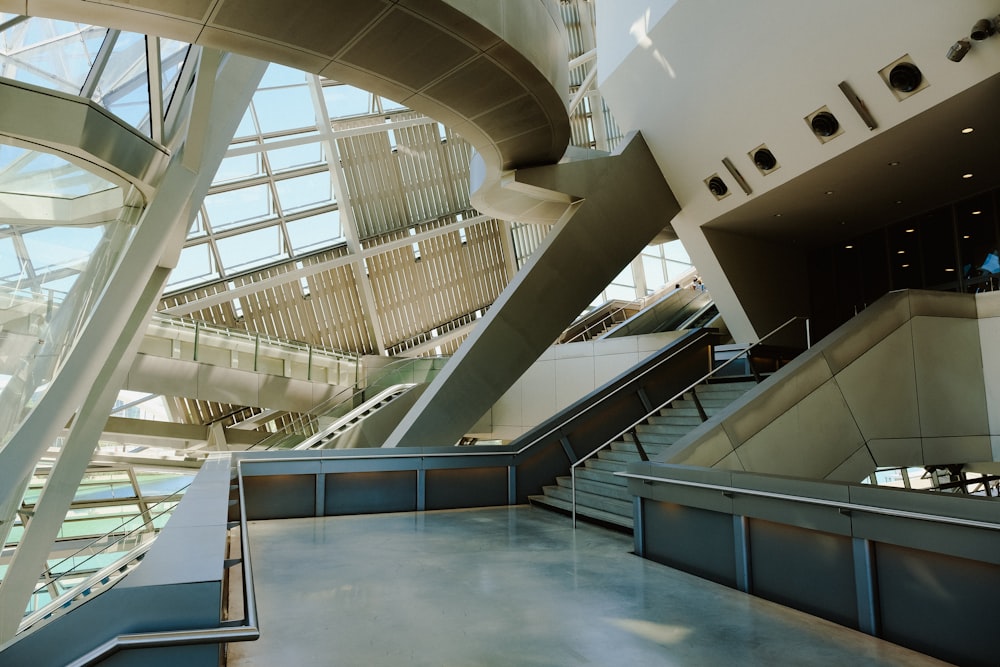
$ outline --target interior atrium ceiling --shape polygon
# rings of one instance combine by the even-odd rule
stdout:
[[[338,82],[279,65],[271,65],[260,83],[195,218],[160,305],[161,311],[209,323],[357,354],[447,355],[453,353],[549,231],[546,227],[490,218],[471,207],[469,192],[470,144],[450,129],[395,102]],[[158,143],[168,143],[177,111],[171,108],[175,88],[190,86],[200,50],[181,42],[64,21],[0,13],[0,77],[90,99]],[[597,61],[593,6],[589,0],[563,0],[559,5],[567,30],[571,88],[567,92],[573,145],[611,151],[623,137],[595,85]],[[68,234],[62,226],[41,226],[27,234],[10,223],[0,227],[0,278],[10,283],[30,273],[41,288],[56,289],[58,273],[35,270],[85,243],[73,237],[91,233],[86,226]],[[0,187],[74,198],[103,187],[100,179],[44,153],[18,154],[15,146],[0,147]],[[691,268],[680,242],[650,246],[593,301],[595,306],[608,300],[642,298]],[[174,419],[204,423],[223,414],[245,415],[238,406],[172,396]],[[66,242],[68,249],[56,253],[30,241],[46,236]]]

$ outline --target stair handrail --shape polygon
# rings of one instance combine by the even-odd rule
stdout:
[[[148,506],[146,512],[141,512],[126,520],[119,526],[93,539],[85,546],[65,557],[46,569],[41,576],[48,575],[44,583],[32,591],[33,597],[45,588],[57,582],[62,578],[72,574],[78,570],[84,563],[141,532],[165,514],[172,512],[174,508],[165,509],[153,514],[153,510],[162,505],[182,496],[190,486],[192,481],[168,495],[162,498],[152,505]],[[109,539],[108,543],[102,546],[78,563],[62,572],[52,572],[61,565],[79,556],[92,549],[104,539]],[[138,519],[142,519],[140,525],[124,532],[125,526]],[[83,584],[72,587],[68,592],[79,590]],[[131,553],[126,551],[126,555],[117,561],[118,565]]]
[[[240,559],[242,567],[243,607],[244,619],[234,621],[223,621],[219,626],[195,629],[122,634],[108,640],[71,663],[68,667],[87,667],[96,664],[119,650],[128,649],[154,648],[201,644],[218,644],[230,642],[258,640],[260,634],[246,513],[246,505],[242,469],[237,461],[237,479],[240,513],[238,524],[240,531]]]
[[[719,371],[743,356],[792,323],[801,320],[805,321],[805,328],[807,349],[811,347],[809,322],[809,318],[802,316],[794,316],[777,327],[755,342],[747,345],[744,350],[713,369],[667,400],[652,408],[642,417],[635,421],[611,438],[571,464],[570,471],[571,475],[572,525],[575,530],[577,522],[576,481],[576,472],[577,468],[606,448],[619,438],[633,430],[653,415],[698,386],[715,376]],[[641,456],[645,457],[641,445],[636,437],[636,444]]]
[[[81,591],[86,591],[105,581],[117,572],[122,572],[135,562],[140,561],[153,544],[153,540],[147,540],[130,550],[119,560],[106,566],[83,581],[52,600],[47,604],[23,618],[18,627],[18,634],[28,631],[40,621],[54,615],[61,609],[69,606],[71,602],[81,595]]]

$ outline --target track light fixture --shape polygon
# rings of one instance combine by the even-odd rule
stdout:
[[[970,37],[974,40],[981,41],[994,34],[996,31],[995,19],[984,18],[977,21],[974,25],[970,33]]]
[[[1000,31],[1000,16],[990,18],[983,18],[978,20],[973,26],[970,32],[970,38],[975,41],[982,41],[986,39]],[[946,55],[948,59],[954,62],[960,62],[971,49],[971,44],[968,39],[962,38],[953,44],[949,49]]]
[[[959,40],[950,47],[946,55],[947,59],[954,62],[960,62],[971,49],[970,41],[964,38]]]

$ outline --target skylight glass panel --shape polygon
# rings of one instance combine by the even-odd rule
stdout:
[[[204,222],[200,209],[196,215],[190,226],[187,238],[192,239],[207,235],[207,232]]]
[[[394,111],[406,110],[409,108],[403,105],[384,97],[380,98],[382,106],[383,111],[387,112]]]
[[[291,68],[280,64],[272,63],[268,67],[259,84],[257,89],[262,89],[287,86],[301,85],[306,83],[306,74],[304,71]]]
[[[279,202],[284,213],[315,207],[333,202],[333,196],[330,172],[323,171],[315,174],[279,180],[275,182]]]
[[[326,157],[317,136],[317,140],[310,143],[282,148],[267,150],[267,157],[272,173],[278,173],[292,169],[326,163]]]
[[[307,127],[315,127],[316,118],[308,86],[304,83],[298,86],[269,89],[260,89],[253,95],[253,103],[261,131],[266,134]]]
[[[323,93],[327,108],[331,118],[364,115],[371,112],[371,93],[349,85],[339,84],[341,85],[323,86]]]
[[[181,251],[177,266],[170,273],[168,285],[173,288],[177,288],[219,279],[220,275],[217,268],[208,243],[186,247]]]
[[[162,97],[164,102],[164,112],[168,109],[176,89],[177,83],[185,61],[189,53],[190,45],[184,42],[162,38],[159,40],[160,48]]]
[[[286,222],[286,227],[293,252],[299,254],[324,246],[344,241],[340,220],[340,211],[334,210],[317,215]]]
[[[22,233],[22,238],[35,271],[40,272],[57,268],[83,268],[101,239],[104,231],[102,227],[77,227],[50,227]]]
[[[0,76],[71,94],[79,94],[108,29],[69,22],[34,17],[12,27],[0,34]]]
[[[289,258],[284,246],[280,227],[276,225],[269,227],[247,232],[229,237],[217,239],[216,242],[224,268],[228,275]]]
[[[148,135],[149,131],[149,93],[145,35],[123,32],[119,35],[94,95],[94,100],[123,120]]]
[[[0,237],[0,279],[9,286],[16,287],[26,276],[25,268],[18,256],[12,238],[8,237]],[[4,299],[0,295],[0,307],[4,306]]]
[[[233,137],[238,139],[250,137],[257,137],[258,133],[251,108],[248,107]]]
[[[213,231],[217,232],[221,230],[268,218],[274,214],[274,210],[270,187],[267,183],[209,195],[204,199],[204,205],[208,218],[208,223]]]
[[[245,179],[263,174],[262,161],[259,152],[250,154],[227,157],[222,160],[215,176],[214,183],[225,183]],[[234,149],[240,144],[233,144]]]
[[[39,152],[24,148],[0,144],[0,192],[70,199],[114,188],[116,185],[53,154]]]

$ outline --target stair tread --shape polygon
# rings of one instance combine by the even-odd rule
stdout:
[[[627,517],[591,508],[582,508],[578,505],[577,510],[578,517],[587,517],[631,529],[633,528],[633,518]],[[540,495],[529,496],[529,501],[535,504],[552,507],[568,512],[572,512],[572,504],[561,500]]]

